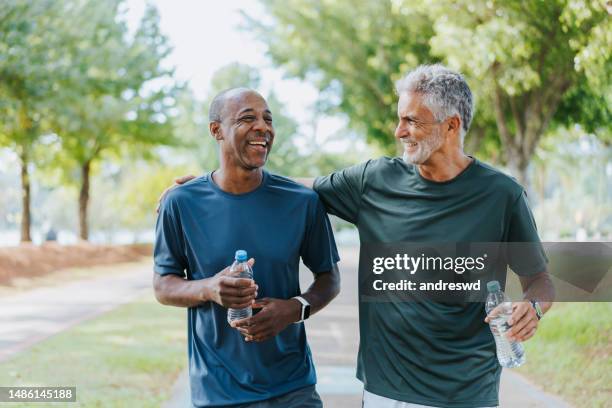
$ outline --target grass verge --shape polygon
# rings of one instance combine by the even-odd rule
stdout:
[[[596,303],[556,303],[542,320],[537,333],[533,338],[525,343],[527,359],[527,363],[518,370],[546,390],[560,396],[577,407],[606,407],[612,400],[612,303],[600,302]]]
[[[77,326],[50,338],[12,359],[0,364],[0,386],[77,386],[77,403],[63,404],[77,407],[159,407],[162,402],[169,398],[169,393],[174,380],[187,363],[186,346],[186,310],[158,305],[153,298],[148,297],[139,301],[121,306],[105,315]],[[9,407],[31,407],[32,403],[19,404],[9,403]],[[57,407],[58,403],[43,404],[36,403],[36,407]]]

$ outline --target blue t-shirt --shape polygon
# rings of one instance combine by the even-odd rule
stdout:
[[[258,285],[258,298],[266,297],[288,299],[301,293],[298,272],[300,258],[313,273],[328,272],[339,259],[331,227],[324,208],[316,193],[288,179],[264,171],[262,184],[250,193],[236,195],[222,191],[207,174],[176,188],[169,193],[162,204],[156,226],[156,239],[154,252],[155,272],[161,275],[174,274],[195,280],[211,277],[232,263],[236,249],[245,249],[250,257],[255,258],[254,279]],[[260,343],[245,342],[240,333],[227,324],[227,309],[213,302],[206,302],[200,306],[188,308],[188,345],[192,402],[197,407],[222,406],[266,400],[316,383],[316,376],[303,324],[292,324],[272,339]]]

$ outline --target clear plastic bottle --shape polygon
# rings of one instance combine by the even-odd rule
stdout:
[[[512,313],[512,303],[502,290],[498,281],[492,281],[487,283],[488,296],[486,300],[485,309],[488,315],[494,309],[499,306],[501,310],[494,318],[490,320],[490,328],[495,340],[498,360],[501,366],[507,368],[512,368],[520,366],[525,363],[525,353],[522,343],[508,340],[507,333],[511,328],[508,321]]]
[[[247,252],[243,250],[237,250],[235,254],[235,260],[231,266],[230,269],[231,276],[242,278],[253,279],[253,272],[247,262]],[[227,318],[228,322],[250,317],[252,316],[252,310],[251,305],[242,309],[228,309]]]

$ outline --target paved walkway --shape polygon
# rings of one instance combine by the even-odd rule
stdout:
[[[362,384],[355,377],[356,358],[359,341],[358,336],[357,279],[358,249],[342,247],[341,254],[342,291],[339,296],[325,309],[306,322],[308,339],[314,358],[318,379],[317,390],[321,394],[325,407],[334,408],[354,408],[361,407]],[[542,391],[511,370],[503,370],[500,395],[500,408],[564,408],[569,406],[558,398]],[[172,397],[163,407],[167,408],[184,408],[190,406],[188,376],[186,371],[179,376],[174,385]],[[301,274],[302,288],[306,288],[312,280],[308,271],[304,269]]]
[[[0,362],[16,354],[53,335],[101,314],[141,296],[151,290],[152,267],[149,262],[137,264],[126,273],[117,273],[107,276],[76,281],[65,285],[40,288],[25,292],[0,298]]]

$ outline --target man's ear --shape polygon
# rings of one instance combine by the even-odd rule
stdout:
[[[461,121],[459,117],[457,116],[452,116],[448,121],[448,131],[451,132],[457,131],[459,134],[461,126]]]
[[[210,122],[209,125],[209,129],[210,133],[215,140],[223,140],[223,138],[221,128],[221,124],[218,122]]]

